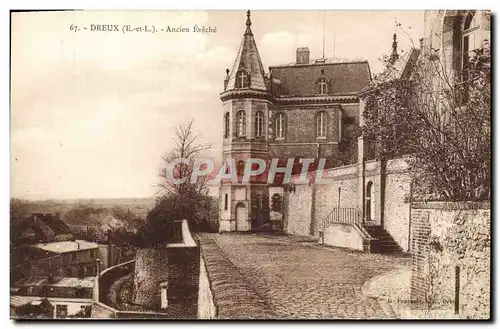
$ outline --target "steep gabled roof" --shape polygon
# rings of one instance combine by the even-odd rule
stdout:
[[[226,90],[229,90],[237,88],[236,81],[236,76],[239,71],[243,69],[250,75],[250,88],[258,90],[266,91],[265,73],[264,69],[251,28],[250,11],[247,11],[246,31],[245,32],[241,44],[231,71],[229,77],[228,85]]]
[[[57,215],[50,214],[46,214],[39,217],[48,227],[53,230],[56,235],[61,234],[71,234],[71,230],[69,228]]]
[[[393,81],[406,79],[410,79],[417,60],[420,53],[420,49],[411,48],[409,52],[399,57],[399,59],[391,65],[390,65],[380,74],[374,77],[372,81],[364,88],[362,89],[361,93],[366,93],[377,89],[388,83]]]

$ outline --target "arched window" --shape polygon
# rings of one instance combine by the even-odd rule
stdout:
[[[230,123],[230,116],[228,112],[224,115],[224,138],[228,138],[229,137]]]
[[[321,112],[317,114],[316,119],[316,128],[317,138],[326,138],[327,124],[327,117],[326,112]]]
[[[237,118],[237,128],[236,126],[237,133],[237,137],[242,137],[246,136],[246,123],[245,112],[243,111],[239,111],[236,116]]]
[[[237,72],[236,76],[236,80],[235,82],[236,88],[248,88],[250,85],[250,77],[248,73],[244,70],[241,70]]]
[[[317,85],[318,89],[318,94],[320,95],[324,95],[328,93],[328,84],[326,78],[320,78],[318,81]]]
[[[283,113],[278,113],[276,116],[275,124],[276,138],[284,138],[285,129],[284,125],[285,121],[285,118]]]
[[[260,111],[259,110],[256,114],[255,123],[255,136],[258,137],[262,136],[264,135],[263,131],[264,125],[264,116],[262,112]]]
[[[465,68],[471,56],[473,51],[481,48],[483,42],[480,31],[480,26],[477,17],[478,15],[474,12],[469,12],[465,18],[462,36],[462,60],[462,68]]]
[[[228,208],[228,195],[229,194],[225,193],[224,200],[224,210],[227,210]]]

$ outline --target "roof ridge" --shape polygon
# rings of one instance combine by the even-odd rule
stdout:
[[[315,59],[310,59],[309,63],[301,64],[294,62],[287,63],[285,64],[281,64],[270,66],[270,68],[285,67],[301,67],[319,65],[317,66],[324,65],[332,65],[347,64],[368,63],[368,60],[361,58],[355,58],[351,59],[345,58],[324,58],[324,61],[319,62],[318,60],[323,60],[323,58],[313,58]]]

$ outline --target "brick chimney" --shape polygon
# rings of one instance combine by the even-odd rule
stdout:
[[[309,47],[298,47],[296,51],[296,64],[309,64],[309,56],[310,52],[308,48]]]

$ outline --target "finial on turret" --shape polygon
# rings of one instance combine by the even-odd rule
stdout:
[[[253,35],[253,34],[250,27],[252,23],[251,24],[250,15],[250,10],[247,10],[247,18],[246,23],[247,29],[246,27],[245,35]]]
[[[226,75],[229,75],[230,71],[229,69],[226,69]]]
[[[390,58],[391,65],[392,64],[394,64],[397,60],[399,57],[399,55],[397,51],[397,44],[398,46],[397,40],[397,36],[395,32],[393,35],[392,52]]]

